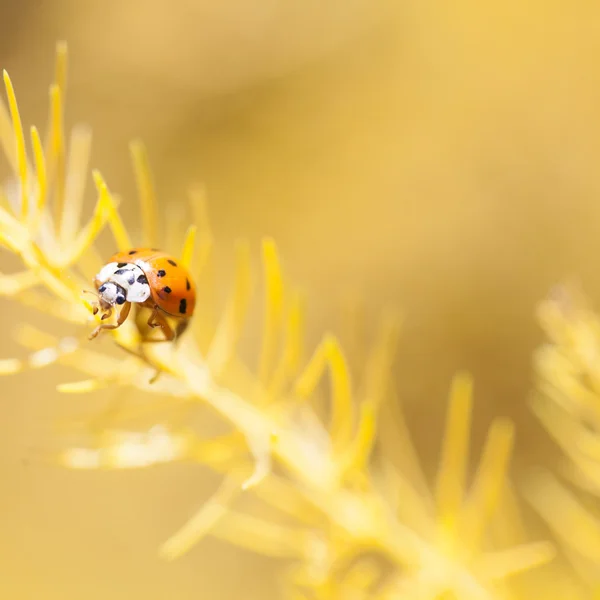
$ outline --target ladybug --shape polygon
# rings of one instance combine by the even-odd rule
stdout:
[[[151,341],[172,341],[184,332],[194,311],[196,299],[195,286],[187,268],[172,256],[160,250],[151,248],[134,248],[113,255],[94,278],[98,301],[94,307],[94,315],[101,309],[105,311],[102,320],[109,318],[116,304],[122,307],[117,318],[116,324],[99,324],[89,337],[94,338],[104,329],[115,329],[121,326],[128,317],[133,303],[152,310],[147,323],[151,327],[161,327],[165,338]],[[165,317],[176,319],[177,324],[174,330]]]

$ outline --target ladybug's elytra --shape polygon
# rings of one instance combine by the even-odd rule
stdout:
[[[95,315],[100,308],[106,311],[102,319],[108,318],[116,304],[122,306],[115,324],[99,324],[89,337],[94,339],[102,329],[116,329],[124,323],[128,316],[133,303],[152,310],[148,322],[149,327],[161,327],[165,337],[163,341],[171,341],[183,333],[194,311],[196,299],[195,286],[187,268],[172,256],[157,249],[143,248],[136,248],[117,253],[110,258],[94,279],[99,301],[94,310]],[[167,316],[178,321],[174,331],[166,318]]]

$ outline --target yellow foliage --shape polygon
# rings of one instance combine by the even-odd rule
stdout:
[[[399,411],[390,381],[400,324],[397,315],[385,316],[376,342],[364,359],[357,386],[342,343],[327,331],[305,364],[303,295],[285,280],[275,240],[266,237],[261,244],[265,296],[262,337],[255,371],[241,360],[237,349],[254,288],[250,245],[239,241],[232,289],[224,310],[216,321],[200,300],[192,327],[178,344],[144,344],[133,319],[109,333],[120,354],[103,353],[99,344],[84,340],[95,322],[84,291],[102,260],[93,244],[107,226],[118,250],[140,243],[160,246],[165,237],[146,150],[139,141],[130,145],[143,225],[140,239],[133,239],[119,213],[119,204],[100,173],[93,171],[97,203],[89,223],[81,224],[81,210],[92,135],[83,127],[64,134],[67,46],[59,43],[55,81],[50,88],[50,120],[44,141],[33,127],[30,133],[34,167],[30,164],[15,93],[8,73],[4,73],[9,110],[0,102],[0,142],[15,176],[3,191],[7,205],[0,207],[0,244],[22,260],[25,270],[0,277],[0,294],[81,328],[81,340],[55,337],[26,325],[19,329],[16,340],[33,353],[26,359],[3,358],[0,373],[7,374],[59,363],[81,373],[85,379],[59,384],[59,392],[82,395],[99,389],[136,388],[148,393],[148,403],[140,410],[118,402],[106,414],[89,418],[95,434],[91,446],[66,448],[51,459],[69,469],[132,469],[185,460],[202,464],[223,475],[223,481],[210,500],[159,548],[162,558],[177,559],[209,534],[261,554],[291,560],[282,584],[289,598],[453,598],[480,600],[520,597],[512,576],[527,572],[533,589],[548,590],[541,567],[554,559],[555,547],[548,541],[532,541],[521,520],[508,467],[516,433],[513,423],[503,418],[492,421],[477,470],[469,483],[469,443],[474,384],[467,373],[458,374],[452,383],[436,486],[428,487],[400,412],[395,421],[401,468],[391,466],[390,457],[378,451],[380,416],[384,408]],[[537,356],[541,392],[534,409],[570,460],[572,481],[595,495],[600,491],[600,319],[589,310],[552,301],[542,305],[541,316],[551,341]],[[552,528],[583,585],[596,585],[600,551],[600,515],[579,503],[575,494],[549,474],[532,477],[526,495]],[[190,189],[190,227],[180,233],[181,260],[197,273],[209,266],[214,245],[201,186]],[[207,404],[222,420],[227,432],[208,441],[173,415],[183,407],[189,411]],[[256,517],[235,507],[242,495],[251,495],[267,507],[274,519]],[[324,425],[313,405],[324,401],[320,383],[329,379],[329,422]],[[125,426],[142,416],[155,418],[155,426],[141,432]]]

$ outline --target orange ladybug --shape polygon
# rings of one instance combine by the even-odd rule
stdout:
[[[116,324],[99,324],[89,337],[94,338],[104,329],[115,329],[121,326],[128,317],[132,304],[152,309],[148,322],[149,327],[161,327],[165,338],[157,341],[170,341],[182,334],[185,330],[194,311],[196,299],[195,285],[187,269],[176,259],[168,254],[157,249],[143,248],[134,248],[113,255],[95,277],[94,282],[98,295],[98,302],[94,308],[94,315],[101,309],[105,311],[102,321],[110,316],[115,305],[122,306],[117,318]],[[177,320],[175,331],[168,322],[166,316]]]

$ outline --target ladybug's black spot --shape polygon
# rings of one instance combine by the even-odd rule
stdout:
[[[124,267],[128,264],[124,262],[121,262],[117,264],[117,267],[120,268]]]
[[[133,254],[137,253],[137,250],[131,250],[127,253],[130,255],[134,255]]]
[[[97,290],[102,293],[103,292],[104,292],[106,288],[105,285],[103,285]]]
[[[124,296],[118,296],[116,300],[116,303],[120,305],[124,304],[125,302],[126,301]]]
[[[138,275],[137,282],[143,284],[147,284],[148,282],[147,277],[143,274],[139,276]]]
[[[119,274],[119,275],[124,273],[128,270],[126,269],[119,269],[115,271],[114,274]]]
[[[135,277],[133,274],[128,280],[129,285],[133,285],[135,281]]]
[[[170,259],[168,259],[167,262],[173,266],[175,267],[177,266],[176,262]]]
[[[158,270],[157,273],[158,277],[164,277],[166,275],[166,271],[161,269],[162,270]]]
[[[171,289],[169,286],[165,286],[163,289],[164,292],[167,293],[171,293],[172,290]]]
[[[186,277],[186,290],[188,290],[189,291],[191,287],[189,280]]]
[[[187,310],[187,302],[185,298],[183,299],[181,299],[179,306],[179,311],[181,314],[185,314]]]

